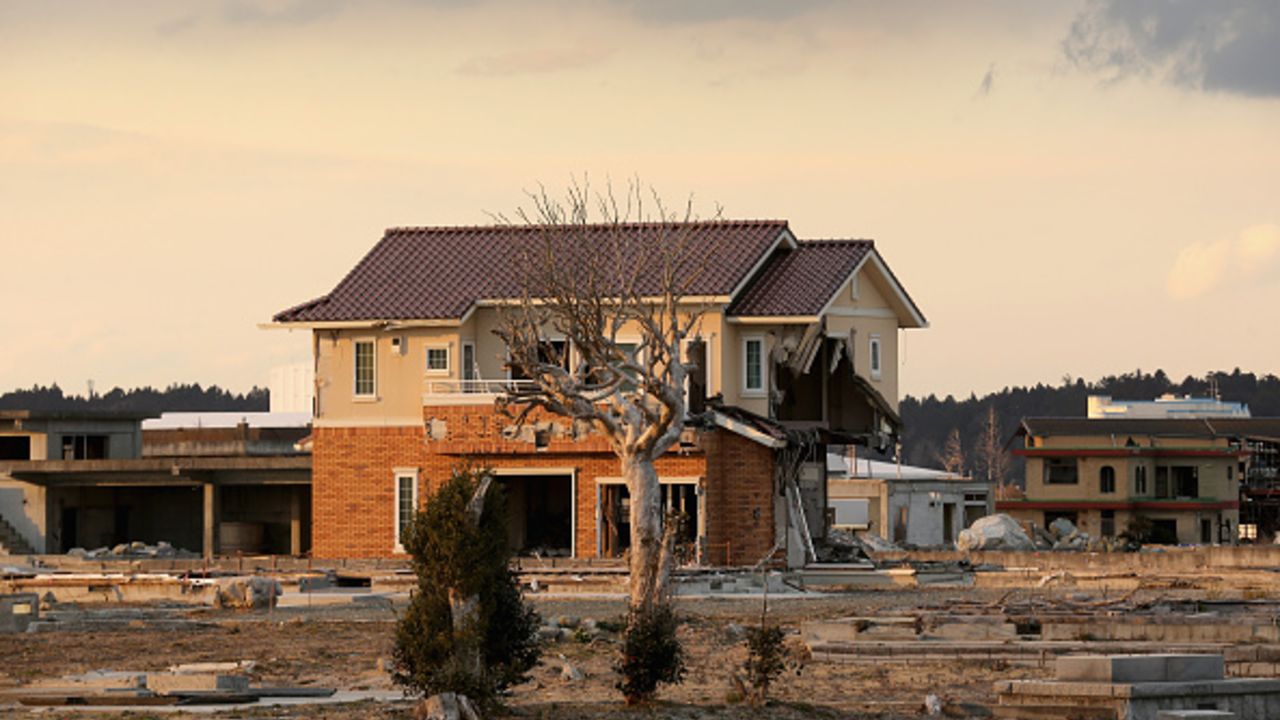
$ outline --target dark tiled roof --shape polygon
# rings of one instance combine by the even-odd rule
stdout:
[[[329,294],[278,313],[275,322],[458,319],[478,300],[517,297],[520,293],[514,260],[523,244],[535,239],[544,227],[480,226],[458,227],[392,228]],[[786,221],[708,221],[679,226],[686,231],[695,256],[714,255],[686,295],[729,295],[787,229]],[[580,226],[583,247],[594,248],[607,244],[609,233],[619,229],[611,225]],[[638,237],[659,237],[671,225],[634,224],[621,226],[621,231]]]
[[[1025,418],[1019,434],[1029,433],[1038,436],[1141,435],[1164,437],[1280,437],[1280,418],[1208,418],[1200,419],[1178,418],[1098,418]]]
[[[800,242],[794,250],[778,252],[764,267],[755,281],[737,298],[727,312],[732,316],[816,316],[847,280],[854,269],[875,246],[870,240],[821,240]]]

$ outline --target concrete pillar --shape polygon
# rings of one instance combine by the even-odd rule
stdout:
[[[290,497],[290,554],[299,557],[302,553],[302,489],[298,487],[293,487]]]
[[[203,554],[205,558],[212,558],[219,553],[219,528],[221,516],[220,495],[218,486],[211,482],[204,482],[203,487]]]

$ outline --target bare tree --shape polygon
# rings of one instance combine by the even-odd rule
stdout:
[[[976,469],[990,482],[995,484],[997,489],[997,497],[999,497],[1009,470],[1009,457],[1004,447],[1001,427],[994,405],[989,405],[987,415],[975,448],[975,456]]]
[[[707,306],[693,303],[688,291],[703,273],[710,255],[704,245],[695,247],[692,202],[680,214],[669,212],[655,193],[633,181],[621,199],[610,189],[598,194],[584,184],[571,186],[563,200],[550,197],[545,190],[531,196],[532,207],[518,211],[513,222],[530,228],[513,259],[520,281],[518,300],[504,309],[497,333],[508,346],[510,367],[531,380],[524,386],[513,386],[499,402],[521,423],[536,408],[564,417],[603,436],[620,459],[622,476],[630,495],[630,601],[633,608],[647,607],[665,600],[673,560],[672,533],[664,534],[660,487],[654,462],[680,439],[686,415],[685,386],[688,368],[680,350],[695,331]],[[551,334],[568,342],[552,344],[546,340]]]
[[[956,475],[963,475],[967,463],[960,433],[957,428],[953,428],[949,434],[941,454],[937,458],[947,472]]]

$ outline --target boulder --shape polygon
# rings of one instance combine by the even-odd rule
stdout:
[[[1069,520],[1063,517],[1059,517],[1049,524],[1048,529],[1051,534],[1059,540],[1067,538],[1077,532],[1076,526]]]
[[[971,527],[960,532],[956,544],[957,549],[964,552],[976,550],[999,551],[1030,551],[1036,549],[1033,542],[1014,519],[1005,514],[996,514],[983,517],[973,523]]]
[[[254,576],[239,576],[218,579],[217,590],[214,600],[215,607],[245,609],[261,609],[275,607],[276,599],[283,593],[280,582],[270,578]]]

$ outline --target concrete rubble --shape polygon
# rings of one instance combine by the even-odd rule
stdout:
[[[214,606],[221,608],[250,609],[266,609],[274,607],[283,592],[281,583],[273,578],[258,576],[243,576],[237,577],[218,578]]]
[[[1152,654],[1148,655],[1090,655],[1063,657],[1056,660],[1056,680],[1001,681],[994,686],[999,702],[993,709],[996,717],[1129,720],[1157,720],[1162,717],[1195,718],[1186,711],[1214,711],[1227,714],[1208,716],[1236,718],[1240,720],[1269,720],[1280,716],[1280,680],[1255,678],[1226,678],[1223,656],[1208,654]]]
[[[968,528],[960,532],[956,544],[957,549],[962,552],[978,550],[987,551],[1029,551],[1037,549],[1035,544],[1015,519],[1005,514],[995,514],[978,519]]]
[[[174,666],[163,672],[113,671],[99,670],[60,678],[36,681],[0,692],[0,703],[15,702],[25,706],[55,706],[78,705],[124,706],[227,704],[252,702],[271,697],[321,698],[333,695],[334,689],[311,687],[274,687],[252,685],[249,673],[253,668],[253,663],[242,661],[233,663],[206,663]]]
[[[65,553],[71,557],[90,560],[107,559],[158,559],[179,558],[192,559],[201,557],[199,553],[195,553],[181,548],[176,548],[166,541],[160,541],[154,545],[139,541],[134,541],[130,543],[122,543],[110,548],[104,547],[88,550],[81,548],[74,548]]]

